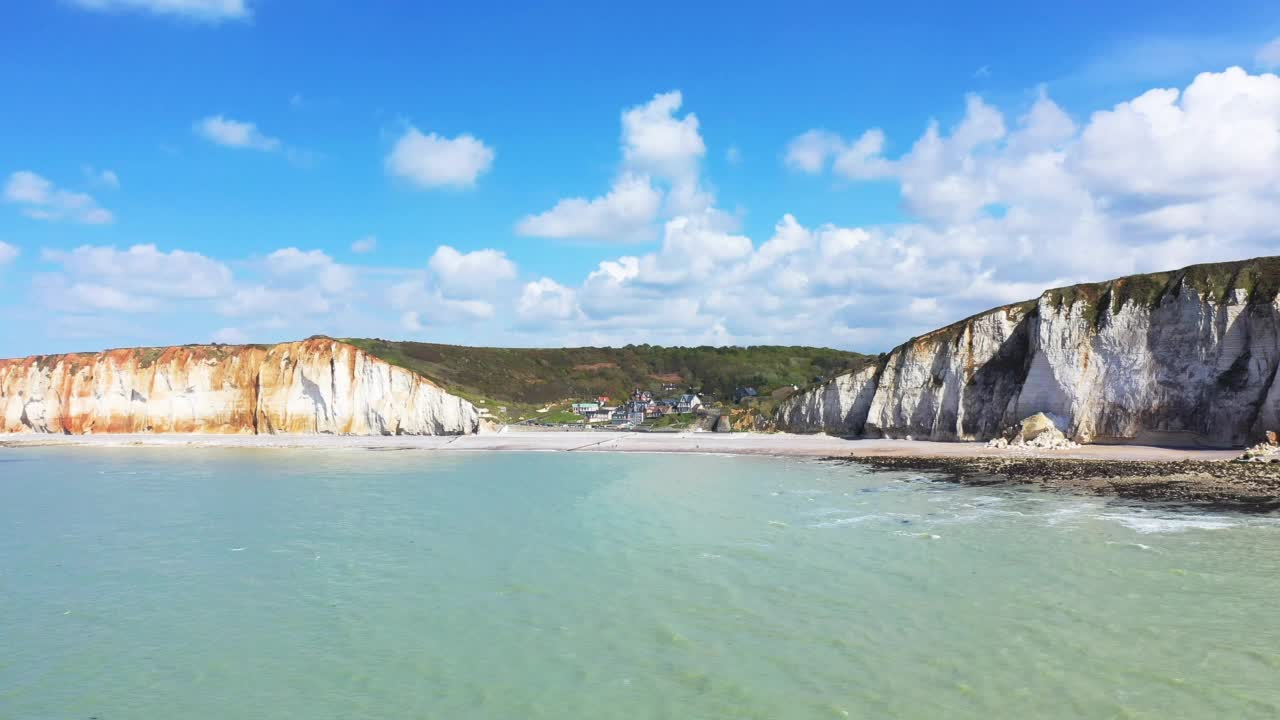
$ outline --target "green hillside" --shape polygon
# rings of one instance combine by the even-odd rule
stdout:
[[[545,349],[468,347],[425,343],[344,338],[348,342],[388,362],[417,372],[455,393],[486,406],[505,420],[526,416],[538,408],[604,395],[619,399],[636,387],[660,392],[664,384],[695,388],[718,399],[730,400],[737,387],[755,387],[763,396],[778,388],[809,383],[816,376],[831,376],[861,366],[874,358],[857,353],[822,348],[775,346],[729,347],[666,347],[643,345],[614,348],[569,348]],[[509,408],[506,413],[497,412],[499,406]]]

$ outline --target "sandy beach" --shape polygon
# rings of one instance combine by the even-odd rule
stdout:
[[[599,431],[534,431],[511,428],[501,431],[462,436],[350,436],[328,435],[107,434],[83,435],[15,434],[0,436],[0,447],[23,447],[51,445],[105,447],[197,447],[474,451],[652,452],[822,457],[1015,458],[1034,457],[1106,461],[1206,461],[1229,460],[1240,455],[1238,450],[1179,449],[1129,445],[1093,445],[1070,449],[1037,451],[992,448],[983,443],[961,443],[876,439],[847,439],[825,435],[687,432],[681,433],[646,433]]]

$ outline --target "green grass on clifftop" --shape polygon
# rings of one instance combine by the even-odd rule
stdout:
[[[1144,307],[1155,307],[1167,296],[1176,295],[1184,287],[1203,294],[1207,299],[1220,304],[1226,302],[1236,290],[1244,290],[1248,302],[1271,302],[1280,290],[1280,257],[1271,256],[1238,261],[1193,265],[1177,270],[1127,276],[1103,282],[1081,284],[1049,290],[1045,293],[1055,308],[1082,302],[1086,304],[1086,318],[1096,326],[1106,311],[1117,311],[1131,300]]]
[[[721,400],[731,400],[736,387],[754,387],[763,395],[779,387],[806,384],[816,376],[831,376],[858,367],[875,358],[858,353],[822,348],[779,346],[723,347],[666,347],[637,344],[620,348],[579,348],[545,349],[468,347],[426,343],[346,338],[347,342],[386,361],[414,371],[474,402],[483,403],[497,415],[497,406],[509,407],[506,416],[513,418],[534,408],[603,395],[619,400],[636,387],[653,390],[660,396],[663,384],[696,388]]]

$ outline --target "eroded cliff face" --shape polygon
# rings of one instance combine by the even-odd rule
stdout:
[[[1049,291],[1033,302],[999,308],[911,341],[891,351],[875,368],[843,376],[784,400],[778,412],[778,427],[791,431],[941,440],[987,440],[1021,419],[1041,411],[1055,418],[1067,436],[1078,442],[1122,442],[1239,447],[1260,437],[1265,430],[1280,429],[1280,390],[1275,380],[1280,361],[1280,302],[1273,291],[1257,291],[1258,278],[1237,267],[1225,288],[1210,289],[1190,269],[1169,276],[1167,285],[1130,293],[1122,280],[1090,287],[1094,294]]]
[[[792,432],[826,432],[845,435],[862,435],[881,369],[880,365],[871,365],[857,371],[837,376],[829,381],[816,387],[793,395],[779,405],[776,420],[777,425]]]
[[[0,360],[0,421],[4,432],[93,433],[171,432],[235,434],[275,433],[396,434],[463,434],[476,432],[480,421],[475,407],[409,370],[393,366],[350,345],[327,338],[268,346],[194,346],[111,350],[102,353],[31,357],[17,360]]]

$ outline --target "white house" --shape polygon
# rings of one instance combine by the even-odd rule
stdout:
[[[679,414],[691,413],[703,405],[702,401],[697,394],[691,393],[680,396],[676,403],[675,410]]]

